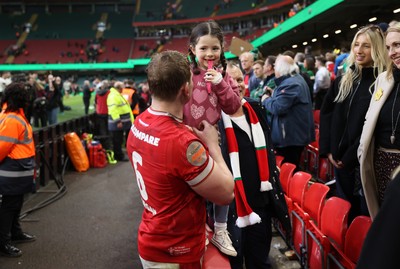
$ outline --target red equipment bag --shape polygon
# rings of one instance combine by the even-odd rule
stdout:
[[[87,144],[88,150],[89,159],[90,167],[98,168],[102,168],[106,166],[107,165],[106,150],[102,148],[102,145],[97,141],[91,141],[93,142]]]

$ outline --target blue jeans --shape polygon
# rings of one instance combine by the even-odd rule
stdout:
[[[223,206],[218,205],[214,204],[213,203],[214,215],[214,221],[220,223],[227,223],[228,215],[229,205]]]
[[[59,108],[57,107],[52,109],[51,109],[47,111],[48,117],[49,125],[55,124],[59,121],[57,121],[57,117],[59,110]]]

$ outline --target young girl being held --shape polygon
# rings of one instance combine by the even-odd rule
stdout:
[[[222,30],[218,24],[214,21],[208,21],[199,24],[193,28],[189,41],[189,55],[192,65],[193,79],[193,92],[190,99],[184,108],[184,121],[187,125],[201,129],[201,122],[204,120],[214,125],[221,119],[221,110],[227,114],[232,114],[238,110],[241,105],[241,101],[238,86],[226,72],[226,60],[224,56],[224,38]],[[222,253],[232,256],[236,256],[237,252],[232,245],[232,242],[227,231],[227,217],[229,206],[219,206],[214,204],[214,235],[211,241]]]
[[[193,29],[189,41],[189,56],[192,63],[193,79],[193,92],[192,97],[185,106],[184,113],[184,122],[191,126],[198,127],[203,119],[212,124],[216,124],[221,117],[221,110],[228,114],[232,114],[237,111],[241,105],[239,94],[238,86],[226,72],[226,61],[223,48],[224,40],[222,29],[215,21],[208,21],[199,24]],[[212,62],[212,68],[208,67],[210,62]]]

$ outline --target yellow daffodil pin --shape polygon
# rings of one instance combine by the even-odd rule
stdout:
[[[375,101],[379,101],[383,94],[383,92],[382,88],[380,88],[376,91],[375,96]]]

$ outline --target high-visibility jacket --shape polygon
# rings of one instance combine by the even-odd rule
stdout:
[[[126,88],[122,89],[121,95],[127,100],[129,104],[132,104],[132,97],[135,92],[135,90],[131,88]]]
[[[108,115],[108,128],[110,131],[123,130],[129,130],[134,120],[134,115],[133,117],[132,111],[129,104],[116,88],[111,88],[109,94],[107,98]],[[122,129],[117,127],[117,124],[121,121],[123,125]]]
[[[31,126],[26,119],[22,108],[17,112],[6,112],[3,110],[0,114],[0,194],[5,195],[18,195],[31,192],[33,184],[35,164],[35,150],[32,127]]]
[[[138,115],[139,115],[139,104],[138,100],[135,100],[139,98],[133,98],[135,94],[137,97],[136,90],[132,88],[124,88],[121,93],[121,94],[128,102],[129,103],[132,110],[132,112],[135,117]]]

